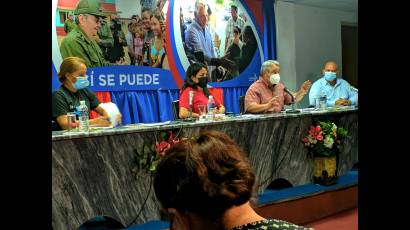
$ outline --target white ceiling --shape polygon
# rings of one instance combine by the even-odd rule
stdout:
[[[358,0],[277,0],[280,1],[287,2],[291,2],[295,4],[305,5],[310,6],[323,8],[334,9],[343,11],[356,12],[357,14],[358,8]]]

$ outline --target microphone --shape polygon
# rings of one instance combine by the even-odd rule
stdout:
[[[190,90],[189,93],[189,117],[192,118],[193,102],[194,91],[192,90]]]
[[[285,86],[284,91],[292,97],[292,103],[291,107],[292,106],[291,110],[286,111],[286,113],[300,113],[300,110],[296,110],[295,107],[295,98],[293,94],[292,94]]]
[[[295,102],[295,99],[292,93],[290,93],[290,92],[285,86],[284,91],[289,94],[292,98],[292,104],[296,103]]]

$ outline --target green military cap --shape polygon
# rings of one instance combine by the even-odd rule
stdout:
[[[101,17],[105,17],[105,15],[102,10],[101,5],[101,0],[80,0],[77,5],[74,11],[75,16],[76,15],[83,14],[90,14],[95,15]]]

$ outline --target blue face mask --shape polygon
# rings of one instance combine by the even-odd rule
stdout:
[[[88,81],[87,77],[83,76],[78,76],[76,81],[73,85],[74,88],[78,90],[83,89],[87,87],[88,87],[90,82]]]
[[[332,81],[336,79],[336,73],[334,72],[325,72],[324,75],[325,80],[330,81]]]

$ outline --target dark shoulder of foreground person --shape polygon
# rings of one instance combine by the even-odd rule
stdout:
[[[296,225],[282,220],[272,219],[265,219],[267,220],[263,220],[250,223],[240,226],[232,228],[231,230],[313,230],[313,228],[304,228],[306,227]]]

